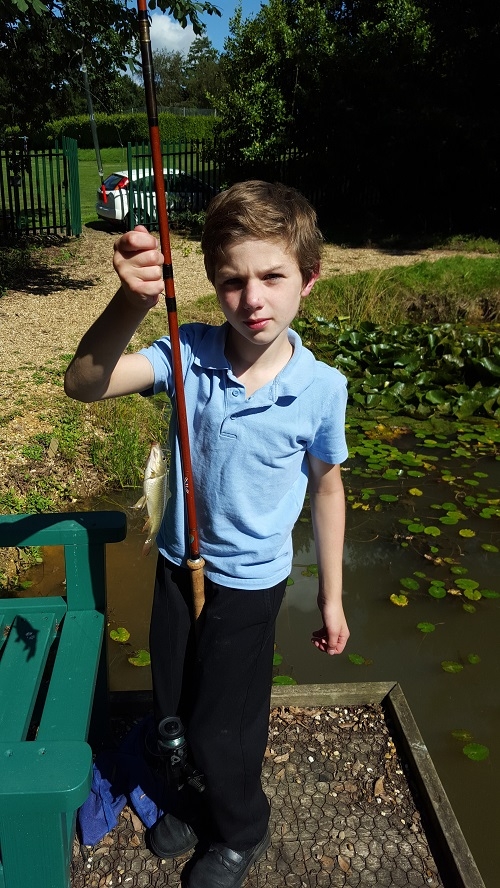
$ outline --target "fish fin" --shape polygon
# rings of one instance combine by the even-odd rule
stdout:
[[[139,499],[131,508],[136,509],[143,509],[146,504],[146,496],[143,494]]]
[[[150,531],[151,527],[151,520],[148,516],[146,519],[143,527],[142,530],[143,533],[148,532]]]
[[[151,537],[145,541],[142,551],[142,555],[145,556],[149,555],[153,545],[153,541]]]

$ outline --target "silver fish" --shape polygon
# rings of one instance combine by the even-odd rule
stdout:
[[[148,535],[143,547],[143,555],[149,554],[161,524],[167,500],[170,495],[170,491],[168,487],[168,477],[167,460],[159,443],[152,443],[144,475],[143,494],[133,507],[137,509],[146,508],[148,516],[143,529]]]

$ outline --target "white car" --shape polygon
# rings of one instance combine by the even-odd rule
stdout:
[[[154,175],[148,171],[134,170],[132,176],[132,206],[129,208],[129,182],[128,171],[120,171],[110,174],[104,181],[102,187],[97,190],[96,212],[99,217],[105,220],[123,223],[127,229],[137,224],[148,224],[156,221],[156,196],[154,190]],[[168,196],[168,212],[182,212],[188,210],[195,212],[205,209],[216,190],[199,179],[181,170],[164,168],[163,172],[165,191]],[[130,226],[130,215],[132,211],[132,225]]]

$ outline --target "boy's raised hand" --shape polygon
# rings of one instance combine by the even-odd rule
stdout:
[[[138,226],[133,230],[123,235],[114,243],[114,252],[113,265],[120,279],[123,292],[130,303],[136,307],[149,308],[155,306],[164,290],[162,271],[163,256],[159,249],[157,239],[143,226]]]
[[[318,595],[318,605],[322,615],[323,621],[323,625],[321,629],[312,633],[311,641],[315,645],[317,649],[330,655],[341,654],[345,647],[350,634],[347,623],[341,603],[331,603],[322,601]]]

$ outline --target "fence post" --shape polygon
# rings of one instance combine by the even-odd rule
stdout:
[[[78,148],[76,140],[63,136],[64,173],[66,208],[66,233],[69,235],[80,236],[82,229],[81,209],[79,175],[78,158]]]

